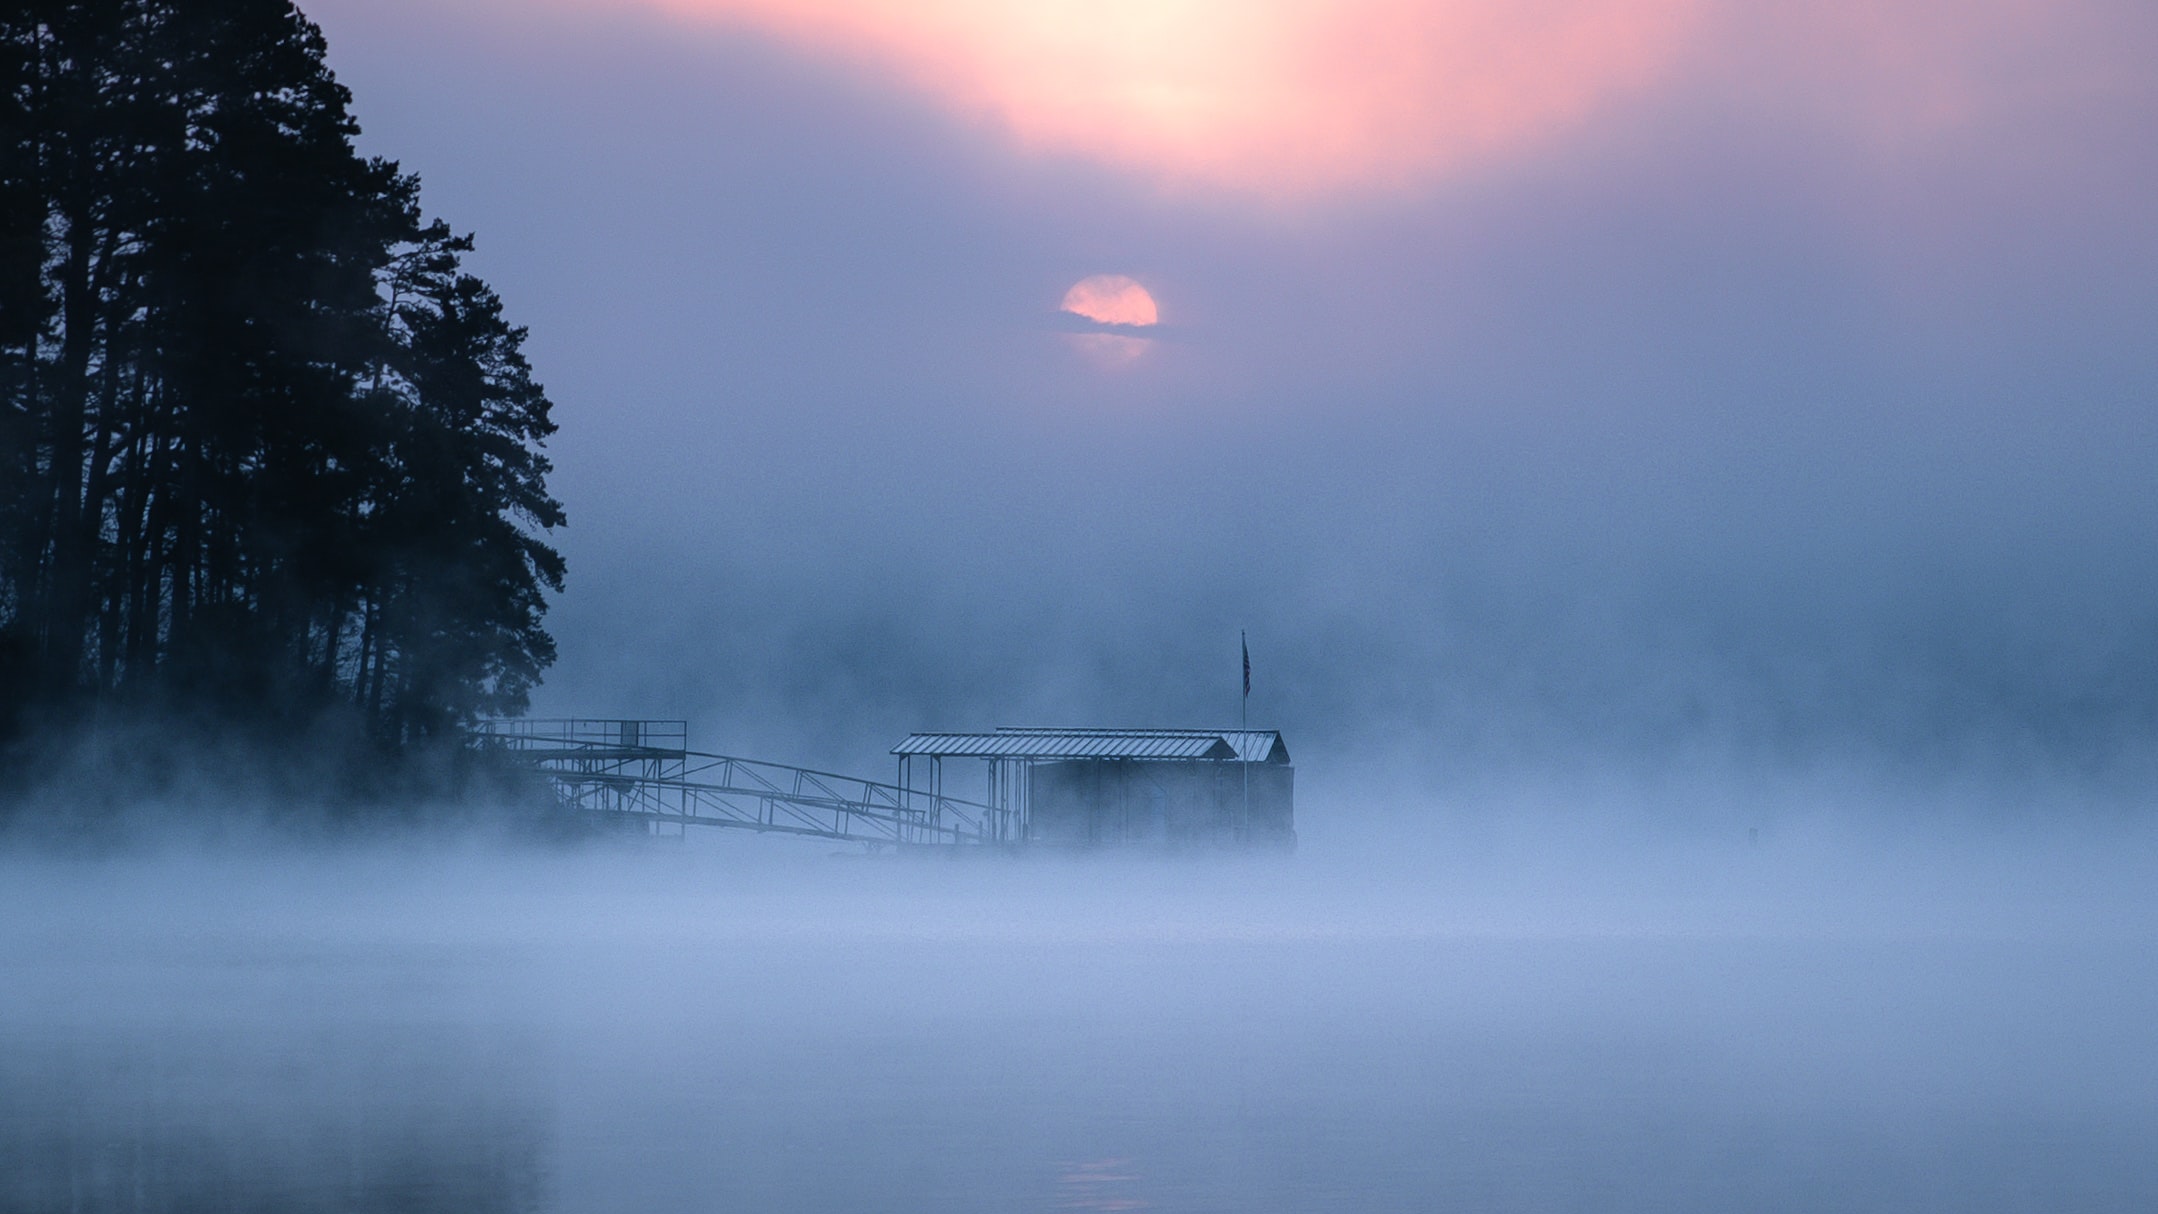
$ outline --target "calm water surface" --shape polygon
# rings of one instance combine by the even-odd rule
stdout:
[[[889,1211],[2148,1211],[2158,1204],[2158,988],[2144,859],[2104,855],[1880,864],[1858,878],[1823,854],[1788,862],[1737,852],[1570,866],[1365,874],[1355,865],[926,864],[659,849],[598,857],[387,854],[0,864],[0,1210]]]

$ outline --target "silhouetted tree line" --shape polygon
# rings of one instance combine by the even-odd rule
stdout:
[[[550,405],[493,290],[461,267],[471,241],[422,216],[417,179],[355,150],[349,95],[326,67],[323,35],[287,0],[0,0],[0,707],[24,719],[47,708],[145,704],[261,720],[346,712],[392,745],[446,734],[474,715],[519,710],[555,650],[541,623],[547,591],[560,589],[564,563],[542,537],[564,519],[545,484]]]

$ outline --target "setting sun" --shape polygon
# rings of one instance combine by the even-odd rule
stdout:
[[[1123,275],[1106,274],[1088,277],[1073,286],[1064,296],[1061,306],[1062,311],[1100,324],[1143,327],[1157,325],[1159,317],[1157,305],[1151,294],[1136,281]]]
[[[1073,285],[1066,293],[1059,307],[1062,313],[1099,327],[1065,334],[1068,344],[1102,368],[1113,369],[1131,365],[1156,343],[1142,332],[1158,325],[1159,312],[1155,299],[1145,287],[1127,275],[1101,274],[1088,277]]]

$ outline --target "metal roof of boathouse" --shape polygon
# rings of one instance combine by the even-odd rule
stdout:
[[[1202,760],[1289,763],[1288,753],[1278,731],[1001,727],[991,733],[914,733],[892,749],[892,754],[904,756],[1029,760],[1093,759],[1112,760]]]

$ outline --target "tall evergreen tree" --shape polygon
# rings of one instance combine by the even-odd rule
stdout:
[[[358,155],[349,95],[327,69],[322,34],[286,0],[14,0],[0,7],[0,707],[62,708],[113,701],[179,703],[233,717],[358,708],[386,740],[438,735],[479,714],[518,710],[554,651],[541,623],[547,591],[560,589],[563,563],[542,537],[564,519],[545,486],[549,404],[493,291],[461,267],[471,242],[421,217],[417,183],[390,162]]]
[[[382,631],[399,660],[376,677],[394,680],[406,730],[429,734],[471,714],[521,711],[540,673],[554,658],[553,642],[539,626],[546,589],[561,589],[564,562],[534,534],[563,525],[563,512],[544,486],[549,465],[538,448],[554,429],[547,400],[521,351],[525,330],[507,324],[499,298],[485,283],[461,269],[461,257],[472,245],[437,223],[396,267],[392,312],[396,328],[400,428],[390,444],[389,483],[376,521],[379,548],[392,562],[377,579],[385,590]]]

